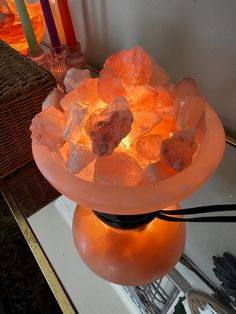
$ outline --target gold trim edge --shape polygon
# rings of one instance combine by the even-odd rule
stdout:
[[[38,264],[52,292],[57,301],[59,306],[64,314],[78,314],[78,312],[75,308],[73,304],[62,285],[44,252],[40,245],[29,224],[23,215],[10,192],[5,184],[1,181],[0,189],[14,217],[34,256],[34,257]]]

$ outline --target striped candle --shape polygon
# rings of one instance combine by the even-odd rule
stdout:
[[[29,48],[30,53],[32,56],[36,56],[40,55],[41,51],[36,38],[30,19],[24,0],[15,0],[15,3],[18,13],[21,23],[23,29]]]

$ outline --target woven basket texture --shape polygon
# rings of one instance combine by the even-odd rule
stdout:
[[[0,179],[12,173],[19,168],[33,160],[31,149],[31,134],[29,129],[32,119],[41,109],[42,102],[56,84],[53,75],[37,64],[28,58],[23,56],[4,42],[0,40]]]
[[[25,216],[28,217],[36,212],[61,195],[60,193],[52,187],[40,172],[36,165],[34,161],[31,162],[17,170],[12,174],[6,177],[2,180],[15,200],[17,204]]]

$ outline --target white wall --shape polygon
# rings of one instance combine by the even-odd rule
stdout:
[[[80,41],[88,63],[100,68],[108,54],[121,49],[126,49],[138,44],[143,46],[169,72],[174,81],[184,76],[190,76],[196,79],[202,93],[220,115],[226,127],[231,130],[231,135],[236,135],[236,0],[69,0],[73,21],[77,31],[77,36]]]

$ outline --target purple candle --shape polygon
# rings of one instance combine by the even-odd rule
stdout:
[[[48,31],[50,37],[51,45],[54,48],[58,47],[61,45],[56,27],[53,17],[50,5],[48,0],[40,0],[40,1],[44,16]]]

